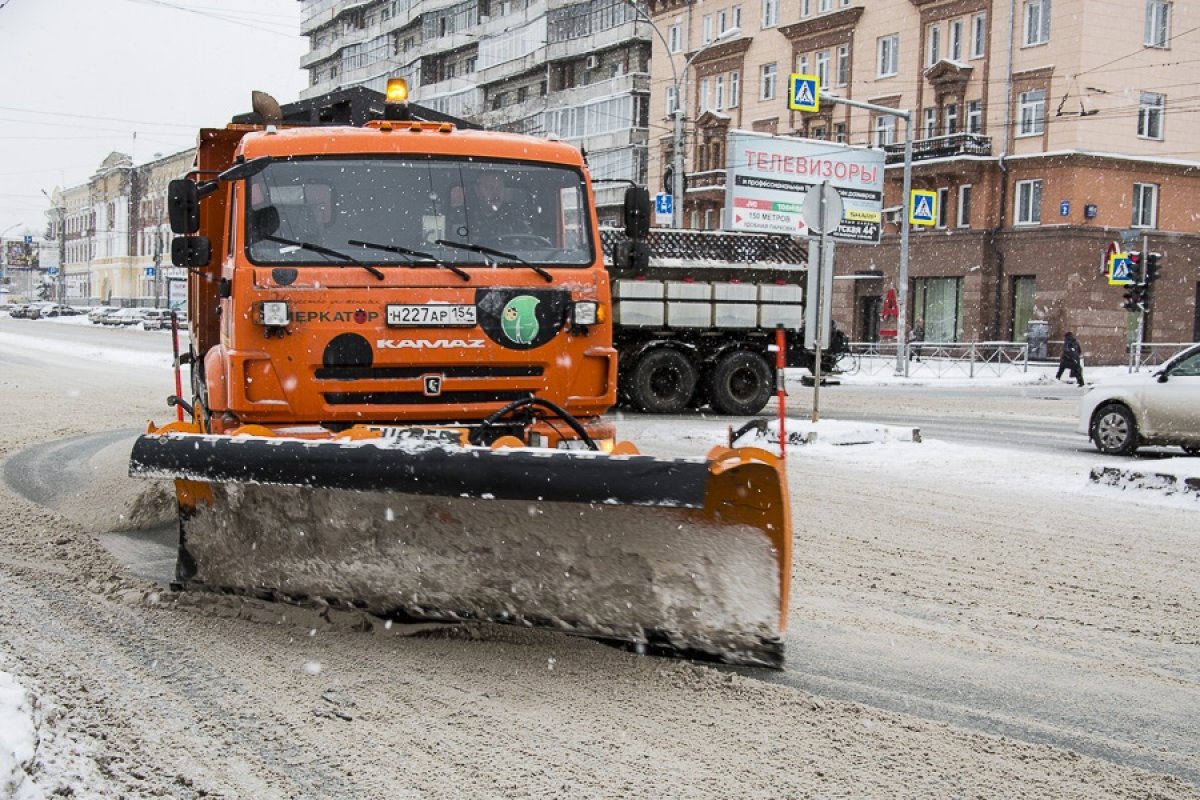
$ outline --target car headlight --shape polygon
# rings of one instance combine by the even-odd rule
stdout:
[[[580,326],[585,326],[597,324],[600,316],[599,305],[596,301],[578,301],[574,303],[573,312],[573,323]]]
[[[258,319],[259,324],[269,327],[284,327],[288,325],[290,317],[289,304],[285,301],[265,301],[260,304]]]

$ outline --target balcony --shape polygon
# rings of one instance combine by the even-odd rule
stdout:
[[[991,155],[991,138],[978,134],[960,133],[913,141],[913,161],[962,156],[982,156],[986,157]],[[904,143],[885,145],[885,164],[903,163],[904,158]]]
[[[618,47],[635,47],[639,41],[648,42],[653,34],[649,24],[640,20],[635,19],[626,21],[609,28],[561,41],[551,41],[546,54],[548,61],[559,61],[577,58],[587,54]]]
[[[638,93],[649,94],[650,88],[650,76],[646,73],[627,73],[627,74],[601,80],[591,83],[553,92],[548,102],[548,107],[557,108],[583,105],[592,100],[607,97]]]
[[[477,70],[476,75],[476,82],[481,86],[497,83],[523,75],[536,70],[544,71],[546,68],[545,47],[538,47],[534,52]]]
[[[718,190],[724,191],[726,180],[726,171],[722,169],[688,173],[686,177],[686,192]]]

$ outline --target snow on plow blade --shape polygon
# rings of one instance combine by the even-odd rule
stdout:
[[[790,565],[790,518],[782,472],[771,454],[755,449],[716,449],[705,459],[666,459],[532,448],[502,449],[379,440],[348,442],[171,433],[139,436],[131,456],[131,476],[176,479],[182,525],[177,577],[184,587],[352,605],[384,617],[505,622],[541,626],[735,663],[780,667]]]

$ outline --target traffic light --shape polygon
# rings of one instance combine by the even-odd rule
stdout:
[[[1147,285],[1154,283],[1159,277],[1161,268],[1160,265],[1161,254],[1155,252],[1147,253],[1144,281]]]
[[[1129,276],[1134,285],[1143,283],[1143,263],[1142,254],[1138,251],[1132,251],[1128,254],[1130,269]]]
[[[1136,283],[1127,285],[1123,297],[1123,309],[1132,313],[1143,309],[1144,292],[1145,287],[1141,284]]]

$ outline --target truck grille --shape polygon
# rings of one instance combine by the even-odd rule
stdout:
[[[343,405],[401,405],[408,406],[431,405],[468,405],[503,404],[535,394],[530,390],[505,391],[445,391],[435,396],[427,396],[419,392],[330,392],[324,394],[325,403],[332,406]]]
[[[449,379],[460,378],[498,378],[541,377],[544,373],[544,367],[537,365],[453,365],[401,366],[380,367],[347,365],[345,366],[324,366],[316,370],[315,377],[320,380],[380,380],[415,379],[427,374],[440,374]]]

